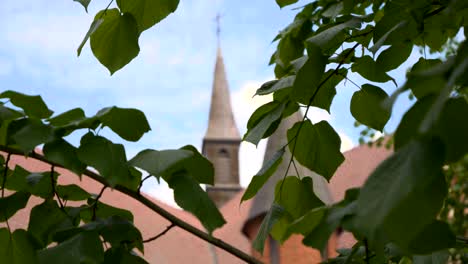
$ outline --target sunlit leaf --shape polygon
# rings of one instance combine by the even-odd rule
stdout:
[[[132,14],[138,24],[138,28],[140,33],[145,30],[151,27],[163,19],[176,10],[180,0],[134,0],[130,1],[122,0],[117,0],[117,4],[123,13],[128,13]]]
[[[95,19],[98,20],[102,18],[104,20],[90,37],[91,43],[91,48],[96,58],[110,71],[111,75],[115,72],[123,67],[138,55],[140,49],[138,43],[138,35],[139,35],[137,23],[134,17],[128,13],[121,14],[118,9],[110,9],[106,11],[102,11],[97,14]]]

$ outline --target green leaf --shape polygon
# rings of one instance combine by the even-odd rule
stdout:
[[[36,173],[31,173],[17,165],[12,173],[7,179],[6,188],[10,190],[14,190],[20,192],[26,192],[45,199],[53,197],[53,195],[50,177],[50,172]],[[58,174],[54,172],[54,181],[56,181]]]
[[[99,172],[101,176],[105,178],[112,187],[118,184],[122,185],[134,190],[139,186],[140,179],[133,176],[130,172],[129,167],[127,164],[126,156],[124,147],[120,144],[115,144],[103,137],[95,136],[91,133],[88,133],[82,137],[80,145],[77,152],[79,159],[84,163],[95,168]]]
[[[81,177],[81,175],[84,171],[86,169],[86,165],[81,162],[78,157],[77,152],[77,148],[72,145],[66,141],[62,139],[57,139],[53,141],[46,143],[43,148],[44,156],[50,161],[62,166],[67,169],[71,170]]]
[[[47,200],[42,203],[36,206],[31,210],[29,221],[28,230],[41,244],[41,248],[44,248],[49,245],[52,241],[52,236],[58,231],[72,227],[73,227],[73,223],[69,217],[64,211],[60,209],[55,200]]]
[[[108,9],[110,10],[98,12],[94,20],[105,19],[90,37],[91,41],[91,48],[96,58],[110,71],[111,75],[118,70],[127,64],[138,55],[140,49],[138,43],[138,37],[139,35],[137,23],[134,17],[128,13],[121,14],[118,9]]]
[[[82,232],[61,243],[56,246],[38,251],[39,264],[62,264],[65,259],[67,264],[80,264],[84,263],[91,264],[100,264],[104,259],[104,252],[101,240],[96,232]]]
[[[376,86],[369,84],[364,84],[361,89],[355,92],[352,97],[350,109],[353,116],[357,121],[374,129],[381,131],[383,131],[385,125],[388,121],[390,117],[391,113],[388,109],[384,107],[384,103],[389,97],[387,93],[382,89]]]
[[[91,195],[80,187],[79,186],[74,184],[69,184],[71,185],[59,185],[55,188],[58,194],[63,200],[72,201],[80,201],[87,200]]]
[[[439,118],[445,104],[445,103],[449,98],[455,86],[459,80],[462,76],[466,75],[468,68],[468,46],[467,42],[463,42],[460,46],[457,56],[453,61],[453,68],[448,76],[447,81],[443,89],[439,92],[434,104],[426,115],[421,124],[419,130],[423,133],[427,132],[434,124]],[[441,66],[452,66],[451,60],[449,59]],[[442,67],[443,71],[446,67]]]
[[[62,126],[70,124],[72,122],[80,121],[86,118],[84,111],[80,108],[74,108],[58,115],[50,118],[48,120],[51,125],[58,127],[58,126]]]
[[[170,188],[174,190],[174,198],[176,202],[180,207],[196,216],[205,228],[210,234],[216,229],[224,225],[225,221],[223,217],[207,194],[192,177],[184,171],[180,171],[168,177],[164,178],[169,185]]]
[[[350,28],[359,28],[361,24],[361,20],[354,17],[344,22],[337,24],[326,29],[309,38],[306,40],[308,43],[312,43],[316,45],[322,49],[325,53],[329,53],[328,51],[336,46],[336,42],[341,42],[341,37],[344,37],[343,30]],[[337,40],[340,39],[340,41]]]
[[[13,91],[6,91],[1,93],[0,94],[0,98],[8,98],[12,104],[24,110],[25,114],[29,116],[39,118],[45,118],[50,117],[53,113],[47,106],[39,95],[33,96],[27,95]]]
[[[271,81],[264,84],[257,90],[255,95],[264,95],[272,93],[279,90],[287,88],[292,87],[296,76],[292,75],[293,76],[287,76],[282,78],[278,80]]]
[[[374,46],[369,49],[369,50],[375,54],[384,44],[390,34],[394,31],[406,25],[407,23],[407,21],[401,21],[401,22],[395,25],[382,36],[377,40],[374,39]],[[377,24],[376,28],[382,25]],[[381,21],[384,22],[384,20]]]
[[[286,70],[290,65],[291,61],[295,60],[303,55],[304,45],[302,39],[297,39],[290,35],[287,35],[280,40],[276,53],[276,59],[275,61],[277,65],[283,72],[279,77],[277,73],[278,78],[282,76],[287,73]],[[275,68],[275,73],[277,71]]]
[[[336,205],[325,211],[325,215],[321,219],[320,223],[317,225],[310,232],[310,228],[304,227],[309,233],[305,236],[303,240],[303,244],[312,247],[321,251],[325,249],[328,244],[330,237],[342,223],[343,219],[348,216],[353,214],[356,206],[356,202],[352,202],[345,205]],[[315,223],[314,219],[312,224],[316,224]]]
[[[369,56],[367,55],[356,59],[354,63],[351,68],[353,72],[357,72],[358,73],[363,77],[370,81],[377,82],[386,82],[392,80],[393,80],[384,70],[383,68],[379,68],[379,65]]]
[[[443,147],[439,141],[434,139],[428,140],[412,141],[396,152],[389,158],[379,165],[375,171],[371,174],[361,190],[357,203],[356,229],[372,242],[377,241],[382,234],[386,236],[400,247],[409,251],[409,243],[431,223],[440,209],[447,191],[445,179],[441,169],[444,160]]]
[[[468,152],[468,140],[465,136],[468,132],[468,126],[465,120],[468,113],[468,104],[464,98],[453,98],[446,101],[439,120],[430,131],[429,135],[434,135],[440,137],[443,141],[445,146],[446,162],[452,162],[457,161]],[[418,129],[423,119],[433,105],[436,96],[427,96],[417,101],[414,105],[403,117],[395,133],[395,141],[394,143],[395,149],[401,148],[411,140],[422,136]]]
[[[333,4],[328,7],[322,14],[322,16],[327,17],[333,19],[337,17],[341,12],[343,9],[343,2],[338,2],[340,3]]]
[[[117,4],[119,7],[122,13],[130,13],[135,19],[138,25],[139,33],[140,33],[151,27],[166,17],[177,9],[180,0],[135,0],[129,1],[121,0],[117,0]]]
[[[300,179],[296,176],[287,176],[284,180],[277,183],[275,190],[275,202],[283,207],[289,214],[293,219],[297,219],[302,216],[311,209],[324,205],[324,204],[314,193],[313,189],[312,178],[306,176]]]
[[[15,230],[11,235],[6,228],[0,228],[0,254],[2,263],[15,264],[33,264],[38,263],[35,250],[36,248],[34,241],[26,231],[21,229]]]
[[[115,107],[105,108],[99,111],[96,115],[101,121],[103,125],[108,127],[122,138],[126,140],[133,141],[137,141],[141,138],[143,134],[151,130],[147,120],[143,112],[139,110],[135,109],[130,109],[120,108],[113,106]]]
[[[287,233],[288,228],[293,221],[298,219],[303,216],[309,211],[314,208],[320,207],[325,204],[315,195],[313,188],[312,179],[311,177],[304,177],[300,179],[296,176],[287,176],[284,180],[277,183],[275,190],[275,202],[284,208],[286,214],[280,220],[280,222],[273,227],[272,234],[277,240],[283,241],[287,239],[291,233]]]
[[[296,136],[301,125],[301,122],[296,123],[292,128],[288,130],[287,135],[288,141],[292,142],[288,145],[292,153],[294,145],[297,147],[294,150],[294,156],[298,162],[329,180],[331,178],[338,167],[344,160],[344,156],[341,154],[340,149],[341,141],[339,136],[334,130],[326,121],[322,121],[314,125],[308,120],[302,122],[302,127],[297,137]]]
[[[11,217],[16,214],[16,212],[20,210],[21,209],[25,208],[29,199],[30,195],[29,193],[21,192],[16,192],[11,195],[3,198],[0,198],[0,222],[4,222]]]
[[[253,248],[258,251],[258,252],[263,253],[264,247],[265,242],[272,228],[279,219],[283,216],[285,212],[284,208],[280,205],[273,203],[270,209],[266,215],[265,216],[261,224],[260,228],[254,241],[253,242]]]
[[[376,61],[378,67],[382,69],[386,72],[397,68],[403,63],[408,60],[408,58],[413,50],[413,46],[411,42],[402,42],[404,43],[395,44],[390,47],[382,52],[378,57]]]
[[[252,179],[244,193],[241,199],[241,202],[247,200],[251,199],[262,187],[266,183],[270,177],[276,170],[282,160],[285,150],[286,149],[282,148],[273,155],[273,156],[268,162],[264,163],[262,167],[256,174]]]
[[[262,114],[260,118],[255,118],[258,120],[255,125],[252,126],[252,128],[248,128],[248,130],[244,136],[243,140],[250,142],[257,145],[261,139],[265,137],[265,135],[271,126],[276,122],[281,119],[282,114],[284,109],[285,109],[286,103],[273,102],[272,104],[268,106],[269,110],[267,114]],[[261,109],[257,109],[255,113],[252,115],[251,120],[257,112],[263,112],[267,107]],[[275,108],[270,108],[273,104]],[[257,114],[258,117],[261,114]]]
[[[452,98],[446,102],[437,125],[437,133],[443,141],[446,149],[446,162],[452,162],[457,161],[463,157],[468,151],[468,129],[468,124],[467,120],[468,112],[468,102],[463,98]]]
[[[416,238],[411,241],[409,245],[410,250],[416,254],[421,255],[428,254],[444,249],[453,248],[456,243],[456,238],[448,224],[442,221],[434,220],[431,224],[427,225],[416,237]]]
[[[113,216],[104,220],[99,218],[96,222],[89,223],[82,227],[83,229],[88,230],[96,230],[103,238],[106,242],[110,243],[112,247],[121,246],[119,245],[126,244],[131,248],[135,247],[140,250],[140,252],[144,253],[143,245],[142,236],[140,232],[132,223],[125,219],[118,216]]]
[[[276,0],[276,2],[279,6],[281,8],[285,6],[293,4],[299,1],[297,0]]]
[[[5,105],[0,104],[0,126],[5,121],[11,120],[24,116],[24,114],[20,112],[10,108],[3,106]]]
[[[84,7],[86,12],[88,12],[88,9],[87,9],[91,1],[92,0],[72,0],[79,3]]]
[[[82,49],[88,40],[91,36],[99,27],[104,21],[104,19],[100,18],[102,19],[97,19],[92,22],[85,36],[77,49],[77,56],[79,57],[81,53]]]
[[[301,234],[305,236],[312,232],[321,222],[327,211],[325,207],[319,207],[313,209],[309,211],[301,217],[297,219],[288,226],[285,233],[285,237],[289,237],[292,233]]]
[[[338,70],[338,74],[334,74],[333,75],[334,70],[330,70],[323,74],[321,83],[323,83],[312,102],[311,106],[315,106],[323,109],[330,113],[331,104],[336,94],[336,86],[343,80],[346,75],[346,70]],[[325,79],[331,74],[333,74],[326,82]]]
[[[131,252],[130,252],[120,245],[119,247],[113,247],[109,249],[105,252],[104,260],[104,264],[146,264],[149,262],[147,262],[142,258],[135,254]]]
[[[92,217],[94,211],[96,218],[106,219],[112,216],[118,216],[131,222],[133,222],[134,218],[132,212],[127,210],[111,206],[107,204],[97,201],[97,205],[95,199],[90,198],[87,202],[89,206],[85,207],[85,208],[80,210],[80,216],[83,222],[87,223],[93,221]]]
[[[427,96],[419,100],[405,113],[396,130],[394,137],[394,145],[395,151],[403,147],[413,139],[417,139],[421,136],[418,130],[421,121],[432,105],[434,101],[435,97],[431,96]]]
[[[23,119],[19,120],[16,120],[11,123],[8,129],[9,135],[20,148],[26,153],[32,151],[35,147],[48,141],[53,137],[53,132],[51,127],[42,123],[40,120],[34,119]]]
[[[140,168],[157,177],[161,176],[161,173],[180,163],[184,160],[189,158],[194,155],[191,151],[182,149],[178,150],[163,150],[159,151],[150,149],[147,149],[140,152],[128,162],[131,165]]]
[[[442,61],[438,59],[431,59],[425,60],[424,58],[420,58],[417,63],[415,63],[408,74],[406,83],[404,87],[406,88],[410,88],[415,96],[419,99],[431,94],[437,93],[445,86],[446,80],[444,75],[446,71],[443,66]]]
[[[190,151],[194,154],[187,159],[186,159],[180,164],[181,168],[184,168],[198,183],[202,184],[206,184],[213,185],[214,183],[214,168],[212,163],[200,153],[198,151],[193,145],[188,145],[181,148],[181,150],[186,150]]]
[[[294,82],[293,89],[291,94],[291,98],[300,103],[307,105],[313,96],[316,94],[319,87],[322,76],[325,70],[325,66],[327,62],[327,58],[323,55],[320,48],[310,43],[307,48],[308,56],[307,60],[297,73]]]

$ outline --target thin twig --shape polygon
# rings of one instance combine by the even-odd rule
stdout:
[[[104,10],[103,14],[102,12],[99,18],[100,19],[102,19],[103,16],[106,15],[107,12],[110,6],[113,2],[115,0],[111,0],[108,4]]]
[[[56,196],[59,203],[61,209],[64,210],[64,206],[62,201],[58,193],[57,192],[55,187],[56,183],[54,178],[55,170],[55,165],[52,165],[51,168],[50,176],[52,191],[53,197],[54,195]]]
[[[8,166],[11,156],[11,155],[12,154],[8,153],[7,158],[5,163],[5,167],[3,173],[3,177],[1,191],[1,198],[4,198],[4,191],[6,183],[8,171],[9,167]]]
[[[346,75],[339,73],[337,74],[345,78],[346,81],[348,81],[357,87],[357,88],[361,90],[362,88],[357,84],[346,76]]]
[[[96,212],[98,204],[99,199],[101,198],[104,192],[107,187],[108,186],[104,185],[100,192],[96,197],[92,207],[92,221],[96,220]]]
[[[182,220],[156,204],[151,200],[144,196],[139,194],[135,191],[121,185],[117,185],[114,189],[132,198],[169,221],[170,222],[184,230],[211,244],[224,250],[250,264],[261,264],[261,262],[253,257],[247,254],[241,250],[219,239],[214,237]],[[86,169],[82,174],[106,186],[110,186],[106,179],[94,172]],[[29,157],[33,158],[40,161],[63,168],[60,164],[55,163],[49,160],[42,155],[35,153],[30,153]],[[24,156],[24,152],[7,146],[0,145],[0,151],[2,151],[16,155]]]
[[[292,163],[295,169],[295,171],[297,175],[297,176],[300,180],[300,174],[297,167],[294,158],[292,162]]]
[[[162,231],[162,232],[155,236],[145,240],[143,240],[143,243],[147,243],[155,240],[166,234],[168,231],[174,227],[176,226],[174,225],[176,224],[172,223],[170,225],[166,227],[166,229]]]
[[[9,162],[12,154],[8,153],[7,158],[5,164],[3,175],[1,195],[2,200],[4,197],[4,192],[7,179],[7,177],[9,166]],[[11,230],[7,216],[5,211],[3,211],[3,213],[7,227],[8,230],[11,235]]]
[[[371,263],[370,262],[369,253],[368,245],[368,242],[366,238],[364,238],[363,243],[364,241],[365,251],[365,260],[367,264]]]
[[[142,179],[138,187],[137,192],[140,194],[142,186],[143,186],[144,181],[145,181],[151,177],[153,176],[150,174],[149,175]]]
[[[345,55],[342,60],[337,66],[331,74],[326,77],[323,81],[321,81],[317,88],[312,95],[307,105],[307,107],[302,120],[299,125],[298,129],[294,137],[290,140],[288,142],[285,146],[289,145],[294,139],[293,149],[292,147],[291,156],[287,168],[282,181],[280,187],[279,195],[281,200],[282,189],[284,181],[286,177],[292,162],[293,162],[295,150],[296,149],[297,141],[298,136],[307,117],[308,112],[317,94],[320,89],[333,75],[338,74],[340,68],[344,63],[349,55],[361,44],[357,43],[345,54]]]

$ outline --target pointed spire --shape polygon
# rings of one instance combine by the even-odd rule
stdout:
[[[232,110],[229,89],[226,76],[222,53],[219,43],[219,21],[220,17],[218,14],[216,18],[218,25],[217,30],[218,40],[218,44],[215,67],[210,110],[208,128],[204,139],[217,139],[240,140],[240,135],[234,119],[234,116]]]
[[[274,173],[260,190],[254,198],[249,214],[248,218],[245,225],[256,217],[268,212],[273,202],[276,183],[283,178],[289,162],[291,155],[289,148],[286,148],[286,152],[284,153],[282,162]],[[279,149],[287,143],[287,130],[293,126],[297,122],[302,121],[303,114],[299,111],[281,121],[280,125],[273,135],[268,140],[263,163],[265,163],[269,161]],[[332,204],[332,197],[326,180],[321,176],[313,172],[296,162],[298,171],[301,177],[311,177],[313,181],[313,188],[316,195],[326,204]],[[287,176],[297,176],[295,169],[290,169]]]

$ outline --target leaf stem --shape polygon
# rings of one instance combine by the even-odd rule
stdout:
[[[120,185],[116,185],[114,189],[132,198],[169,221],[178,227],[213,245],[222,249],[236,257],[250,264],[261,264],[260,261],[237,248],[193,226],[172,214],[158,205],[148,198],[140,194],[136,191]],[[84,175],[106,186],[110,186],[106,179],[94,172],[86,169],[83,174]],[[28,154],[30,157],[54,166],[64,168],[61,165],[50,161],[42,155],[37,153],[32,152]],[[0,151],[2,151],[16,155],[24,156],[24,152],[13,148],[2,145],[0,145]]]
[[[60,197],[55,188],[56,182],[54,178],[55,170],[55,165],[52,165],[51,168],[50,176],[52,192],[53,196],[55,195],[56,196],[60,206],[61,210],[64,211],[64,206],[62,201]]]

